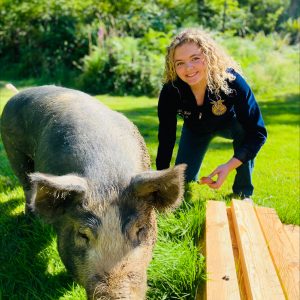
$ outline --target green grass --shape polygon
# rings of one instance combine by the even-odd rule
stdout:
[[[300,110],[299,95],[296,89],[290,93],[274,95],[265,95],[258,97],[268,132],[268,139],[256,158],[253,179],[255,190],[253,198],[257,204],[276,208],[279,216],[283,222],[288,223],[299,224],[299,114]],[[156,107],[157,99],[153,99],[144,97],[137,98],[125,97],[113,97],[106,95],[97,97],[112,108],[123,113],[131,119],[139,128],[146,141],[151,156],[153,169],[154,165],[157,146],[157,126]],[[218,165],[228,160],[232,155],[231,141],[220,138],[216,138],[213,142],[204,160],[202,167],[200,176],[208,174]],[[205,186],[192,185],[193,193],[199,193],[199,198],[203,200],[214,199],[226,200],[231,192],[231,188],[234,177],[234,172],[232,172],[227,180],[220,190],[214,191]],[[181,122],[179,122],[178,137],[181,129]],[[176,154],[176,147],[173,153]],[[173,155],[173,164],[174,160],[175,155]]]
[[[11,170],[0,139],[0,258],[0,299],[85,299],[85,291],[73,281],[67,273],[60,260],[56,248],[56,238],[53,229],[38,219],[29,219],[23,214],[24,202],[23,192]],[[176,212],[159,216],[159,237],[148,272],[149,284],[148,299],[191,299],[205,279],[205,265],[202,248],[198,246],[203,235],[205,214],[205,204],[207,200],[214,199],[228,202],[234,176],[233,172],[219,191],[210,190],[207,186],[191,184],[187,187],[184,203]],[[299,193],[299,90],[293,86],[289,91],[282,94],[265,94],[258,97],[269,134],[267,142],[259,153],[255,163],[253,179],[255,190],[253,198],[257,204],[275,208],[283,223],[300,224]],[[114,97],[107,95],[96,96],[110,107],[123,113],[137,125],[145,139],[152,161],[153,169],[157,147],[157,126],[156,107],[157,99],[144,97]],[[201,171],[201,176],[209,173],[218,165],[228,160],[233,155],[230,141],[219,138],[214,140],[205,158]],[[3,82],[0,82],[0,113],[12,93],[3,88]],[[27,81],[14,83],[19,87],[35,84]],[[178,137],[182,123],[179,121]]]

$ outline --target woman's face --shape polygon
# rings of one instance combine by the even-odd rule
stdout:
[[[205,61],[204,57],[199,48],[196,44],[191,42],[192,43],[186,43],[182,45],[176,47],[174,54],[174,63],[176,72],[179,78],[185,82],[192,87],[198,84],[206,84],[207,78],[207,70]]]

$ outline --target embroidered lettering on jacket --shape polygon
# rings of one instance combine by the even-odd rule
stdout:
[[[180,109],[178,109],[177,112],[181,117],[185,119],[189,118],[190,114],[191,116],[191,111],[187,111]]]

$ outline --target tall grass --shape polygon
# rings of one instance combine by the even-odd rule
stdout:
[[[260,104],[269,134],[267,142],[256,158],[253,179],[255,190],[253,198],[256,204],[275,208],[283,223],[300,224],[299,191],[299,72],[299,62],[295,49],[288,47],[281,41],[283,47],[279,47],[280,41],[266,40],[258,35],[254,41],[246,42],[235,38],[224,40],[228,48],[244,67],[246,76],[256,92],[256,97]],[[85,291],[70,278],[60,260],[56,248],[56,238],[52,228],[38,219],[29,219],[23,214],[24,196],[21,188],[9,165],[1,140],[0,141],[0,292],[0,299],[85,299]],[[204,228],[206,200],[212,199],[229,202],[234,173],[232,173],[219,191],[212,190],[205,186],[200,186],[194,183],[189,184],[186,189],[184,202],[177,211],[164,215],[158,215],[159,234],[152,261],[148,270],[148,299],[193,299],[197,289],[201,288],[205,278],[205,265],[204,250],[201,246]],[[104,95],[96,97],[112,108],[123,113],[137,125],[145,139],[152,161],[153,169],[157,147],[157,135],[156,98],[140,97],[117,97]],[[231,141],[218,138],[213,141],[205,158],[201,170],[201,176],[208,174],[218,165],[229,159],[232,155]],[[5,82],[0,82],[0,113],[12,93],[2,87]],[[18,88],[27,85],[35,85],[35,82],[14,82]],[[179,137],[182,122],[179,122],[178,133]],[[173,151],[175,156],[177,148]]]
[[[151,288],[149,292],[150,299],[190,299],[195,293],[198,285],[205,277],[205,271],[204,257],[197,246],[202,236],[205,216],[205,202],[199,201],[190,202],[187,195],[180,209],[166,217],[161,215],[158,220],[159,226],[159,233],[158,242],[155,248],[154,257],[150,265],[149,272],[149,284]]]

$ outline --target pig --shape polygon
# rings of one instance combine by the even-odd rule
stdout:
[[[185,165],[180,165],[161,171],[150,170],[150,160],[145,143],[136,126],[121,114],[110,109],[91,96],[76,90],[55,86],[42,86],[27,89],[18,93],[7,102],[1,117],[1,136],[10,163],[24,190],[27,213],[36,213],[53,226],[57,234],[58,251],[62,261],[75,280],[85,288],[88,299],[117,299],[138,300],[145,299],[147,284],[147,268],[150,262],[157,235],[156,212],[164,212],[179,206],[183,198]]]

